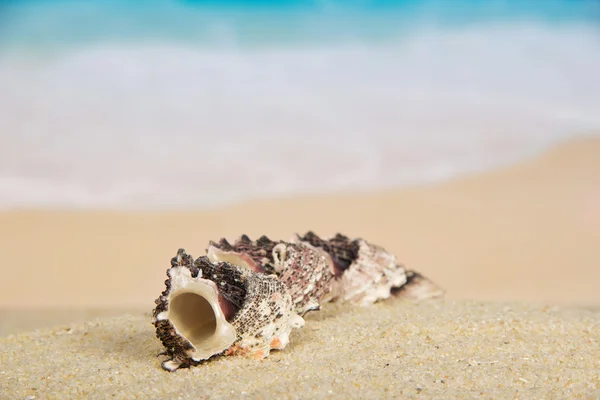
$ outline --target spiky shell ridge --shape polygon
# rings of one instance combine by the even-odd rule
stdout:
[[[290,240],[294,242],[302,242],[307,243],[317,248],[320,248],[330,255],[336,271],[336,276],[341,276],[352,264],[358,257],[359,247],[358,240],[353,240],[342,234],[338,233],[334,236],[328,239],[322,239],[313,232],[309,231],[304,236],[296,235]]]
[[[157,336],[166,348],[166,354],[171,358],[162,364],[163,368],[170,371],[197,364],[215,355],[224,354],[236,354],[259,358],[267,357],[271,349],[282,349],[288,344],[291,330],[303,326],[304,320],[294,312],[291,295],[287,292],[287,287],[274,276],[270,276],[224,262],[212,263],[205,255],[192,262],[192,258],[182,248],[171,262],[172,266],[167,272],[169,279],[165,280],[166,289],[156,301],[156,307],[153,313],[153,322],[156,328]],[[234,335],[230,343],[223,347],[215,349],[214,355],[199,357],[193,344],[179,332],[169,317],[169,302],[173,292],[198,279],[210,282],[216,290],[235,310],[225,323],[233,327]],[[213,304],[213,308],[219,308],[219,304]],[[223,314],[216,318],[226,318]]]
[[[273,241],[264,235],[256,241],[252,241],[247,235],[243,235],[231,245],[225,238],[215,242],[210,242],[207,252],[210,260],[226,260],[230,262],[247,268],[277,275],[280,281],[286,285],[294,303],[294,309],[298,314],[303,315],[309,311],[320,309],[322,303],[328,301],[328,296],[332,290],[335,269],[328,253],[305,242],[292,243],[280,241]]]
[[[253,241],[246,235],[242,235],[231,245],[224,237],[217,242],[211,241],[207,250],[207,254],[213,261],[218,260],[227,261],[230,256],[237,257],[241,257],[243,266],[247,267],[257,272],[274,273],[273,262],[273,248],[277,245],[282,242],[270,240],[267,236],[263,235],[258,240]]]

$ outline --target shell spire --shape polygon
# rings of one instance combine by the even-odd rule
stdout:
[[[303,236],[297,235],[291,239],[296,242],[307,242],[314,246],[322,249],[329,254],[335,265],[336,279],[336,292],[341,300],[357,303],[363,306],[370,305],[377,301],[389,298],[392,294],[415,300],[441,296],[444,292],[432,282],[423,276],[412,271],[407,271],[402,264],[398,263],[396,257],[382,247],[370,243],[363,239],[351,239],[339,233],[328,239],[323,239],[310,231]]]

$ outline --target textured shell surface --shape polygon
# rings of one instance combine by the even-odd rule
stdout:
[[[265,236],[260,237],[257,241],[252,241],[245,234],[232,245],[222,238],[219,242],[211,242],[207,250],[208,257],[213,261],[225,261],[257,271],[263,271],[277,275],[280,281],[286,285],[294,303],[294,309],[298,314],[303,315],[307,312],[320,309],[322,303],[329,301],[335,277],[335,270],[333,262],[329,254],[307,242],[299,242],[295,243],[271,240]]]
[[[288,343],[291,329],[303,327],[304,321],[294,310],[291,296],[286,286],[277,278],[224,262],[213,263],[205,255],[192,262],[192,258],[181,248],[167,273],[166,289],[156,301],[156,307],[153,313],[153,320],[158,338],[162,341],[170,360],[163,362],[163,368],[170,371],[197,364],[219,354],[236,354],[259,358],[265,358],[272,349],[283,349]]]
[[[350,301],[355,302],[363,306],[372,304],[376,301],[389,298],[391,295],[392,288],[399,287],[406,283],[406,272],[403,266],[397,263],[396,257],[381,247],[369,243],[362,239],[358,239],[358,252],[357,257],[341,277],[342,297],[344,301]]]
[[[322,304],[330,300],[333,296],[333,286],[335,279],[335,272],[332,259],[327,253],[306,243],[279,243],[273,250],[274,268],[280,279],[289,289],[296,312],[302,315],[310,311],[319,310]]]
[[[329,254],[333,262],[337,276],[341,276],[341,274],[351,266],[358,256],[359,248],[358,240],[352,240],[346,236],[339,233],[328,239],[322,239],[313,232],[309,231],[303,236],[295,235],[289,240],[295,243],[300,242],[307,243],[315,247],[323,249],[327,253]]]
[[[223,238],[217,242],[211,241],[208,246],[207,255],[212,261],[226,261],[230,263],[248,268],[257,272],[274,273],[273,247],[283,242],[278,242],[270,240],[267,236],[261,236],[258,240],[252,241],[247,235],[243,235],[232,244]]]

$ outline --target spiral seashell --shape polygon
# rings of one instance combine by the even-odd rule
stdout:
[[[194,365],[217,355],[244,355],[260,359],[266,357],[272,349],[283,349],[288,343],[291,330],[303,326],[305,313],[318,309],[327,301],[345,301],[365,306],[394,295],[415,300],[441,296],[445,293],[435,284],[417,272],[405,270],[392,253],[363,239],[351,239],[339,233],[328,239],[322,239],[311,231],[302,236],[296,235],[288,242],[271,240],[263,235],[255,242],[244,234],[231,245],[226,239],[209,243],[206,255],[195,260],[181,248],[171,262],[171,267],[167,272],[166,288],[156,302],[153,318],[157,336],[162,342],[170,359],[162,363],[163,368],[170,371]]]
[[[304,326],[304,320],[294,311],[292,299],[287,287],[276,276],[259,273],[247,268],[225,262],[213,262],[206,256],[194,260],[181,248],[171,262],[171,267],[167,272],[166,289],[156,301],[153,318],[157,336],[166,348],[166,353],[171,358],[161,364],[164,369],[170,371],[194,365],[219,354],[250,356],[257,359],[265,358],[272,349],[283,349],[288,343],[291,330]]]

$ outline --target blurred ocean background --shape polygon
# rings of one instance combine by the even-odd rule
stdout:
[[[75,208],[142,208],[211,207],[248,199],[308,193],[361,191],[427,183],[503,165],[535,154],[563,140],[579,135],[600,133],[600,0],[362,0],[114,1],[90,0],[0,1],[0,208],[46,207]]]

